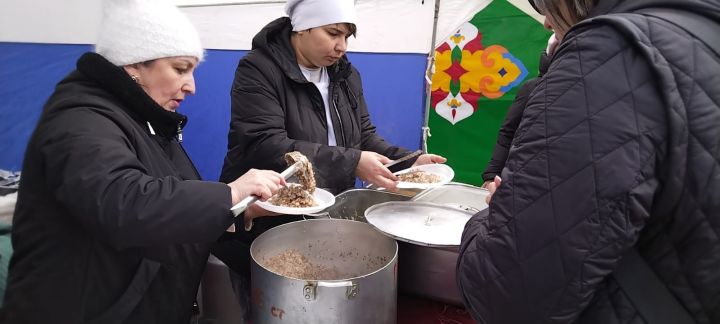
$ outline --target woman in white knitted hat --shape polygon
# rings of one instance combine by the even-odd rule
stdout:
[[[184,99],[195,92],[193,71],[204,55],[195,29],[176,7],[166,1],[113,0],[106,3],[105,15],[95,53],[86,53],[77,61],[77,69],[60,82],[48,101],[27,149],[14,221],[13,243],[15,251],[11,264],[5,304],[0,315],[0,322],[15,323],[188,323],[201,274],[209,254],[209,247],[235,220],[229,208],[251,193],[266,198],[284,185],[284,179],[274,171],[251,170],[229,183],[199,181],[199,175],[181,145],[183,127],[188,119],[176,111]]]

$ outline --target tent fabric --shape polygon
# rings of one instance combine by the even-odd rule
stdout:
[[[74,61],[94,43],[101,10],[101,1],[79,0],[68,4],[47,0],[28,1],[0,2],[0,130],[0,168],[19,171],[25,146],[45,101],[58,81],[73,69]],[[420,148],[425,94],[424,78],[431,41],[435,0],[358,0],[358,37],[350,40],[350,59],[363,75],[365,94],[373,121],[381,135],[396,144],[412,149]],[[176,0],[198,29],[205,47],[209,49],[207,59],[197,70],[198,93],[184,103],[183,111],[191,118],[185,135],[186,147],[205,179],[217,179],[226,147],[229,118],[229,89],[237,62],[246,53],[253,35],[269,21],[283,14],[281,1],[248,1]],[[524,66],[528,73],[520,82],[533,76],[537,68],[537,57],[547,38],[546,34],[530,32],[542,28],[526,0],[441,0],[437,31],[438,44],[442,43],[476,12],[482,9],[471,21],[479,25],[483,47],[499,43]],[[516,91],[516,86],[508,88],[501,97],[492,99],[482,97],[478,102],[480,108],[467,119],[452,124],[432,110],[430,118],[431,133],[430,150],[450,157],[450,165],[458,170],[456,180],[477,183],[495,142],[495,136],[506,110]],[[217,5],[222,3],[239,3],[235,5]]]
[[[62,1],[34,0],[0,2],[0,42],[22,42],[76,44],[93,44],[97,38],[103,1],[91,0]],[[350,52],[415,53],[426,54],[430,52],[434,16],[435,0],[357,0],[356,5],[358,16],[358,36],[349,43]],[[267,23],[284,15],[284,1],[264,0],[215,1],[209,0],[174,0],[198,29],[204,47],[208,49],[250,50],[252,37]],[[541,19],[528,4],[527,0],[440,0],[440,6],[436,40],[440,41],[450,35],[459,24],[468,20],[477,12],[493,1],[508,3],[536,19]]]
[[[84,52],[93,50],[89,45],[28,44],[0,43],[0,131],[0,169],[15,171],[20,170],[25,149],[30,135],[34,129],[44,104],[59,81],[74,68],[75,61]]]
[[[434,72],[430,85],[431,91],[429,121],[431,136],[427,142],[429,152],[439,154],[448,158],[448,163],[455,171],[455,181],[479,185],[483,183],[481,175],[491,157],[498,131],[521,83],[537,76],[540,56],[551,33],[533,18],[506,1],[493,1],[476,14],[472,19],[456,28],[454,34],[436,45]]]
[[[91,46],[83,45],[0,43],[0,126],[0,169],[20,170],[26,145],[38,119],[43,105],[59,80],[72,70],[77,59],[82,53],[92,50]],[[349,58],[363,74],[365,95],[372,118],[380,134],[393,143],[412,149],[419,149],[422,117],[419,112],[422,106],[424,88],[422,80],[426,61],[424,54],[388,54],[350,53]],[[197,94],[184,101],[181,112],[189,117],[189,122],[184,131],[184,145],[204,179],[214,180],[218,178],[227,147],[230,111],[230,87],[237,63],[247,51],[231,51],[209,50],[206,59],[196,71]]]

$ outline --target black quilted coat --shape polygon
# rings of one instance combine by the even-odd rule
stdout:
[[[220,181],[231,182],[252,168],[282,171],[287,167],[282,155],[291,151],[298,151],[306,155],[313,164],[318,187],[325,188],[336,194],[353,187],[355,183],[355,171],[362,151],[374,151],[395,160],[407,154],[408,150],[390,144],[377,134],[375,126],[371,122],[364,97],[360,75],[345,57],[327,68],[330,80],[329,90],[331,114],[338,146],[328,146],[327,134],[328,130],[323,100],[317,87],[306,80],[299,68],[290,40],[292,26],[288,17],[282,17],[268,24],[253,38],[253,50],[240,60],[236,71],[231,93],[232,112],[228,142],[228,152],[225,158]],[[415,160],[401,164],[408,168]]]
[[[458,265],[458,280],[465,302],[475,319],[481,323],[646,323],[612,276],[621,256],[634,245],[672,294],[698,323],[720,323],[720,54],[720,3],[715,0],[600,0],[591,17],[571,29],[556,52],[548,72],[532,93],[502,172],[503,183],[494,196],[488,212],[474,216],[465,228]],[[686,19],[703,24],[708,36],[698,39],[667,20],[639,13],[653,7],[665,7]],[[622,21],[617,23],[606,19],[608,13]]]
[[[13,226],[12,241],[15,251],[11,260],[5,303],[0,311],[0,323],[25,324],[51,323],[56,324],[117,324],[121,323],[166,324],[189,323],[193,304],[211,245],[232,222],[230,188],[223,183],[199,181],[199,175],[176,137],[187,119],[180,114],[163,110],[123,70],[96,53],[86,53],[78,60],[77,68],[58,84],[47,104],[27,148]]]
[[[491,159],[482,174],[483,181],[492,181],[496,175],[500,175],[508,156],[510,147],[516,130],[521,120],[530,95],[537,85],[540,80],[542,75],[546,73],[550,62],[551,57],[544,52],[540,55],[539,72],[539,77],[525,81],[519,90],[513,102],[508,110],[498,133],[497,141],[492,154]]]

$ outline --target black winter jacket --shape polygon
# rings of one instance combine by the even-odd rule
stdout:
[[[503,182],[490,203],[489,212],[474,216],[465,227],[457,270],[458,281],[466,303],[474,318],[482,323],[646,323],[612,276],[621,256],[634,246],[683,307],[700,323],[720,323],[720,63],[718,31],[720,27],[720,3],[707,0],[600,0],[592,18],[570,29],[554,56],[548,72],[531,94],[502,174]],[[700,22],[711,37],[699,40],[667,20],[636,13],[643,8],[664,7],[681,16],[683,21]],[[598,15],[610,12],[624,22],[614,23]]]
[[[120,68],[94,53],[86,53],[78,60],[77,69],[59,83],[46,105],[26,151],[12,236],[15,252],[12,258],[5,302],[0,319],[5,323],[188,323],[201,275],[209,253],[209,244],[217,239],[232,222],[230,189],[223,183],[198,181],[199,175],[175,136],[186,120],[184,116],[163,110]],[[149,122],[157,135],[150,135]]]
[[[289,151],[300,151],[313,163],[318,187],[329,189],[336,194],[354,186],[356,168],[362,151],[373,151],[394,159],[407,155],[407,150],[391,145],[381,138],[371,122],[364,99],[360,75],[344,56],[337,64],[328,67],[330,108],[338,146],[328,146],[325,110],[321,95],[313,83],[307,81],[300,70],[290,40],[292,28],[289,17],[282,17],[270,23],[253,38],[253,50],[239,61],[231,92],[232,113],[227,152],[220,181],[231,182],[251,168],[270,169],[279,172],[287,168],[282,156]],[[414,160],[402,164],[399,168],[412,165]]]

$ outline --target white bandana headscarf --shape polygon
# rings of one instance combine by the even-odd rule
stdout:
[[[290,17],[294,31],[300,31],[331,24],[342,23],[349,23],[356,24],[357,19],[355,9],[355,0],[288,0],[285,9],[286,14]]]

